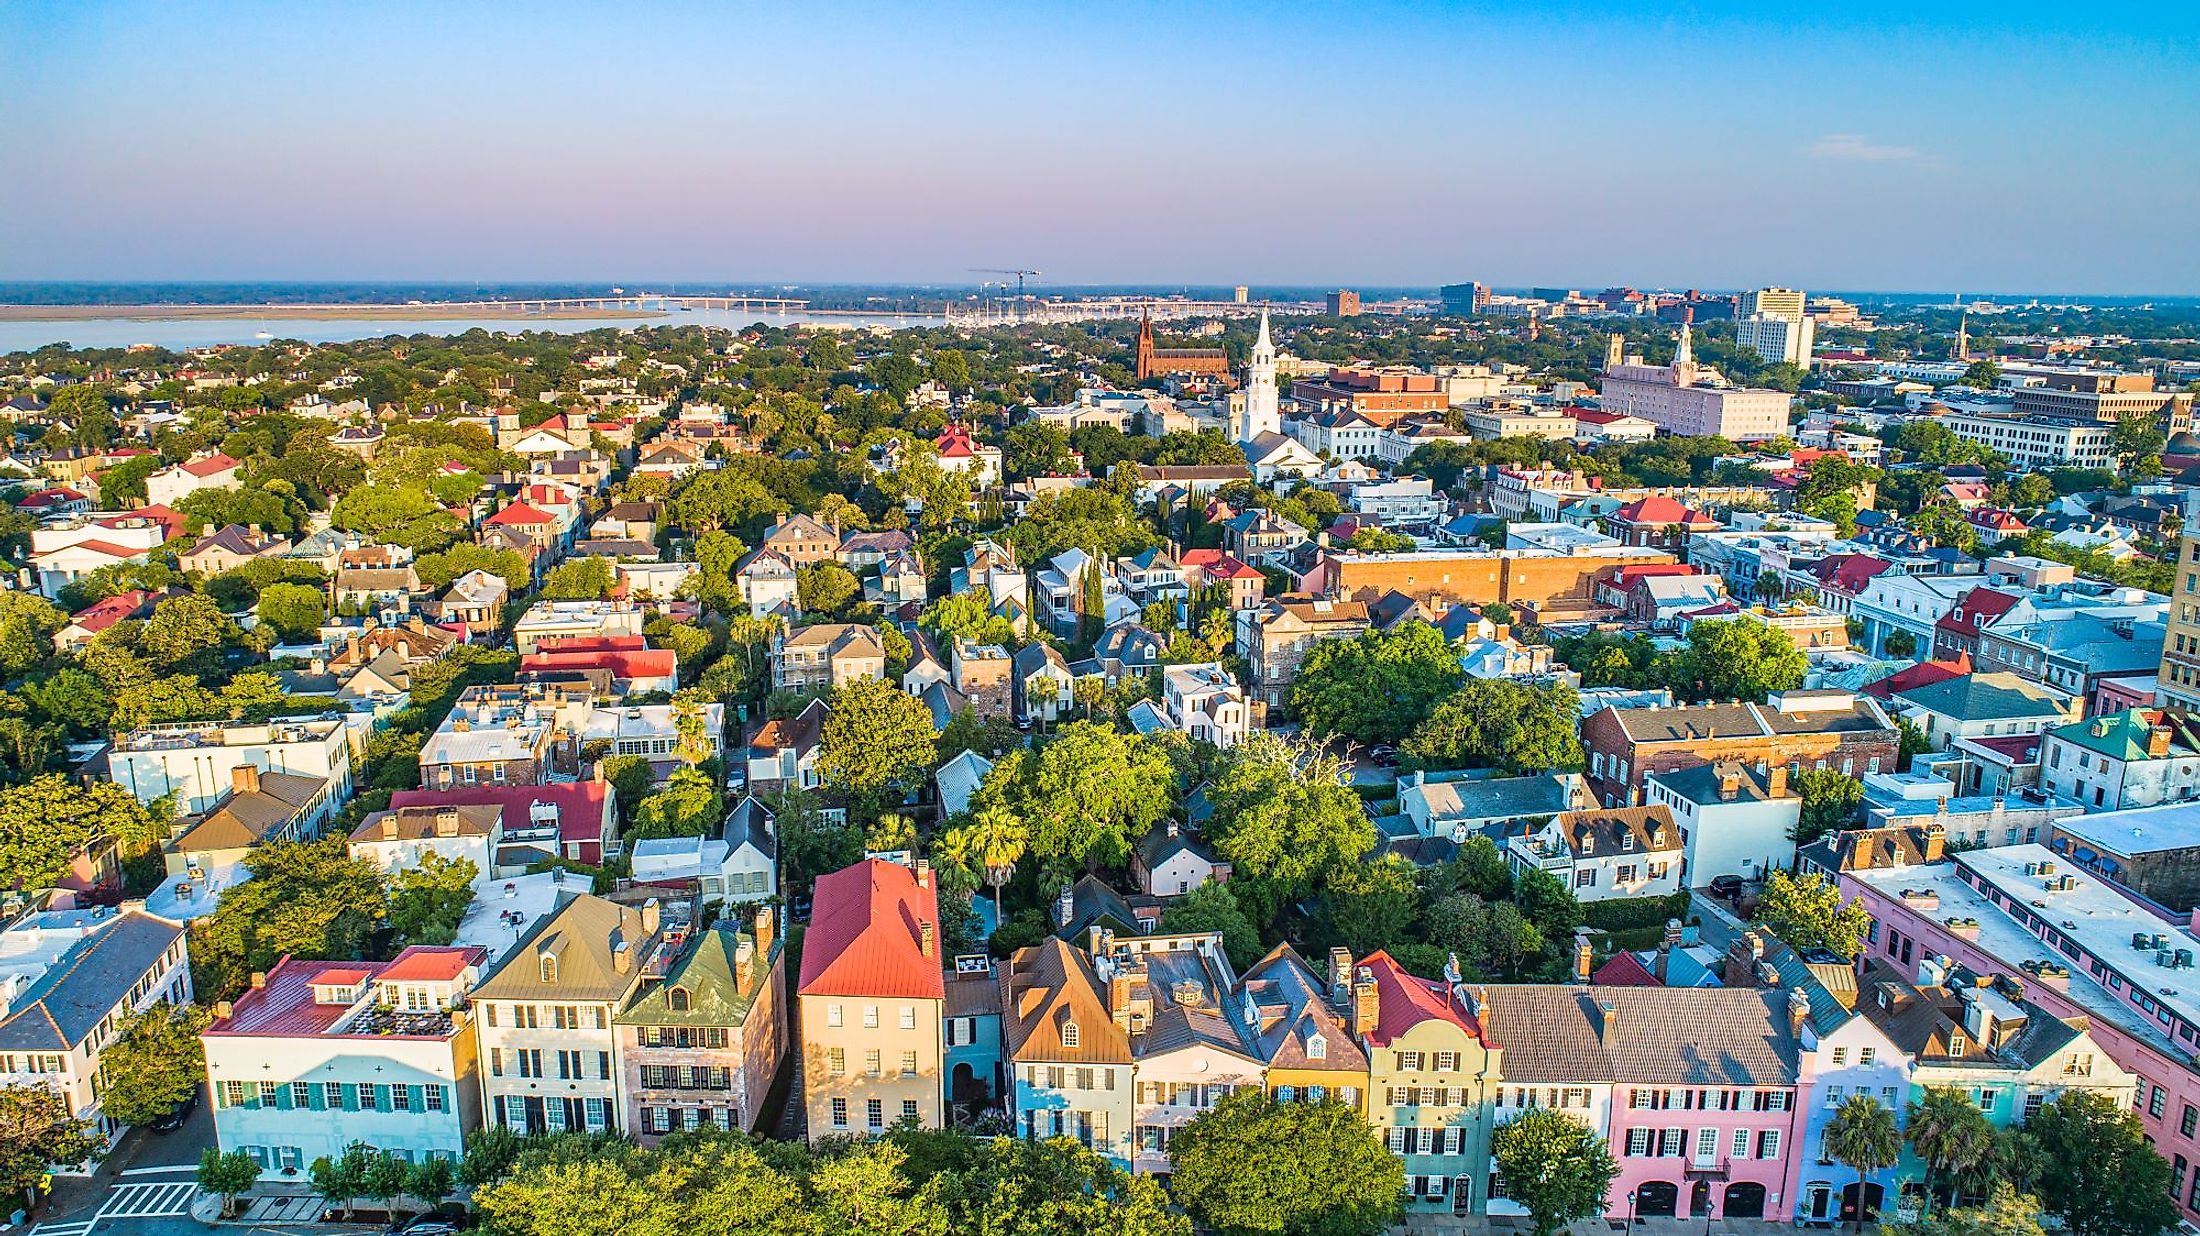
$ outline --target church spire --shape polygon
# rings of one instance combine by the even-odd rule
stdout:
[[[1261,313],[1259,333],[1249,358],[1243,408],[1234,438],[1240,442],[1250,442],[1265,434],[1281,432],[1280,401],[1276,375],[1276,354],[1271,337],[1268,310],[1264,307]]]

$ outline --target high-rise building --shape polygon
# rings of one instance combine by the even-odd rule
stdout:
[[[1236,285],[1233,290],[1233,299],[1236,304],[1247,304],[1249,300],[1249,288],[1245,285]]]
[[[1739,347],[1753,350],[1769,364],[1785,363],[1808,367],[1815,325],[1814,320],[1806,316],[1784,317],[1758,313],[1738,318],[1736,322],[1736,342]]]
[[[1738,346],[1755,351],[1769,364],[1786,363],[1808,367],[1815,324],[1806,312],[1806,294],[1799,290],[1775,287],[1749,290],[1742,293],[1737,306],[1736,338]]]
[[[1799,318],[1805,316],[1806,294],[1799,290],[1774,287],[1749,290],[1742,293],[1737,310],[1737,317],[1747,317],[1758,314],[1787,318]]]
[[[2163,654],[2158,673],[2156,702],[2164,706],[2188,710],[2200,709],[2200,533],[2188,532],[2178,541],[2176,567],[2163,641]]]
[[[1342,289],[1329,293],[1325,299],[1326,312],[1333,316],[1357,316],[1362,312],[1360,295],[1356,292]]]
[[[1490,297],[1490,290],[1488,286],[1479,282],[1467,282],[1441,286],[1439,294],[1444,312],[1458,315],[1479,314],[1487,311]]]
[[[1252,442],[1264,434],[1280,433],[1281,429],[1279,401],[1276,374],[1276,354],[1271,339],[1268,311],[1263,309],[1260,321],[1259,334],[1249,359],[1243,409],[1237,426],[1236,441],[1243,443]]]

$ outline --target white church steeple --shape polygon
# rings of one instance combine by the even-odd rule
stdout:
[[[1264,308],[1261,313],[1259,333],[1249,359],[1243,409],[1237,424],[1236,442],[1250,442],[1264,433],[1281,433],[1279,399],[1276,378],[1276,354],[1271,338],[1268,311]]]

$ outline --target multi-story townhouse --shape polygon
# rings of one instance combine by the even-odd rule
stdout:
[[[440,724],[423,742],[418,758],[422,786],[434,789],[477,786],[534,785],[550,782],[554,773],[576,771],[580,748],[576,736],[593,709],[593,690],[585,680],[559,682],[536,681],[520,684],[479,685],[466,688]]]
[[[874,857],[816,880],[813,912],[805,938],[797,997],[802,1038],[803,1093],[809,1138],[852,1133],[876,1133],[904,1121],[933,1129],[943,1125],[944,1022],[945,988],[940,950],[937,891],[931,870],[921,862],[913,869]]]
[[[2114,811],[2187,801],[2200,796],[2200,739],[2188,714],[2157,709],[2131,709],[2049,729],[2041,732],[2041,775],[2044,787],[2097,811]]]
[[[1920,1099],[1929,1089],[1955,1090],[1974,1104],[1995,1129],[2018,1126],[2059,1093],[2071,1089],[2100,1090],[2121,1106],[2131,1103],[2137,1079],[2110,1060],[2091,1037],[2086,1017],[2059,1019],[2024,997],[2025,981],[2012,976],[1984,976],[1936,957],[1917,963],[1915,980],[1882,958],[1869,958],[1858,980],[1860,1012],[1894,1041],[1910,1061],[1908,1100]],[[1925,1187],[1926,1167],[1908,1148],[1895,1171],[1911,1206]]]
[[[212,810],[236,790],[235,768],[249,763],[263,773],[274,772],[326,781],[330,788],[324,815],[312,822],[316,827],[351,797],[353,782],[352,737],[342,716],[331,715],[285,718],[259,723],[202,722],[146,727],[119,735],[107,757],[109,777],[147,804],[173,793],[177,812],[194,815]]]
[[[617,1038],[612,1017],[631,1000],[666,942],[660,908],[654,901],[636,909],[590,895],[575,896],[536,922],[474,991],[486,1122],[524,1132],[601,1131],[627,1127],[616,1063]]]
[[[104,1135],[118,1134],[122,1128],[100,1112],[101,1055],[129,1016],[159,1004],[188,1005],[193,997],[185,931],[180,923],[136,910],[116,913],[97,906],[87,910],[36,913],[19,920],[0,936],[0,1084],[47,1086],[59,1093],[72,1116],[92,1122]]]
[[[859,624],[820,623],[804,627],[774,637],[771,655],[774,689],[819,692],[865,678],[884,679],[886,660],[883,642],[875,629]]]
[[[1925,854],[1898,853],[1875,865],[1852,861],[1839,872],[1843,896],[1859,897],[1874,917],[1865,952],[1904,972],[1941,957],[1972,973],[2021,978],[2025,997],[2055,1019],[2088,1018],[2087,1033],[2110,1062],[2135,1076],[2132,1106],[2153,1146],[2177,1167],[2186,1167],[2175,1199],[2187,1220],[2200,1220],[2200,1185],[2192,1178],[2192,1165],[2200,1162],[2200,1077],[2189,1065],[2200,1038],[2200,990],[2183,971],[2200,947],[2192,931],[2133,901],[2111,883],[2035,843],[1963,851],[1936,862]]]
[[[1265,1079],[1269,1094],[1280,1102],[1340,1102],[1364,1116],[1367,1110],[1369,1063],[1367,1054],[1353,1038],[1344,1006],[1333,1000],[1328,981],[1286,943],[1279,945],[1244,974],[1242,982],[1257,1014],[1257,1046],[1266,1065]],[[1349,951],[1334,949],[1329,969],[1349,982]]]
[[[1172,729],[1194,739],[1223,747],[1234,746],[1256,727],[1244,690],[1219,662],[1167,666],[1162,670],[1161,695],[1159,701],[1141,701],[1130,708],[1126,720],[1142,734]]]
[[[777,932],[775,910],[758,909],[749,932],[740,931],[738,919],[725,919],[694,937],[661,976],[650,974],[613,1018],[626,1131],[645,1141],[674,1130],[712,1125],[722,1129],[754,1130],[786,1046],[784,949]]]
[[[1097,976],[1107,987],[1110,1011],[1129,1033],[1138,1086],[1134,1095],[1132,1165],[1135,1171],[1163,1173],[1170,1171],[1169,1143],[1186,1125],[1234,1091],[1262,1088],[1264,1064],[1255,1041],[1255,1014],[1223,952],[1219,932],[1166,935],[1117,936],[1103,928],[1093,936],[1093,964]]]
[[[1855,777],[1895,766],[1899,732],[1877,700],[1840,690],[1794,690],[1772,693],[1767,702],[1715,701],[1672,707],[1606,708],[1582,722],[1581,738],[1588,757],[1588,786],[1609,806],[1633,805],[1641,802],[1647,776],[1724,760],[1834,769]]]
[[[1335,602],[1298,593],[1268,599],[1260,608],[1237,614],[1237,647],[1251,667],[1252,694],[1271,708],[1280,707],[1308,651],[1321,640],[1356,637],[1369,628],[1368,608],[1365,602]]]
[[[1507,841],[1506,858],[1515,871],[1544,870],[1552,873],[1582,901],[1668,896],[1686,886],[1682,877],[1684,844],[1671,812],[1664,804],[1563,813]]]
[[[1787,1182],[1794,1143],[1801,1130],[1798,1087],[1800,1034],[1807,1010],[1792,1006],[1787,992],[1736,989],[1542,985],[1488,988],[1497,1028],[1518,1043],[1504,1055],[1508,1090],[1522,1082],[1592,1091],[1587,1106],[1561,1092],[1560,1102],[1594,1118],[1596,1083],[1609,1084],[1609,1125],[1603,1132],[1620,1167],[1608,1193],[1606,1213],[1615,1217],[1780,1218],[1790,1205]]]
[[[1875,657],[1887,654],[1887,638],[1899,632],[1909,638],[1913,655],[1926,656],[1933,647],[1939,620],[1954,609],[1959,599],[1972,588],[1972,583],[1962,578],[1919,575],[1887,571],[1874,576],[1856,595],[1847,613],[1863,624],[1863,648]]]
[[[1010,1122],[1024,1138],[1071,1137],[1127,1170],[1132,1162],[1134,1074],[1127,1001],[1120,1016],[1111,1012],[1090,962],[1061,938],[1049,936],[1038,944],[1014,952],[999,972],[1003,1049],[1012,1079],[1007,1096]]]
[[[1868,1174],[1860,1181],[1855,1171],[1834,1161],[1825,1143],[1826,1130],[1844,1103],[1860,1096],[1889,1107],[1898,1126],[1906,1119],[1910,1058],[1889,1034],[1860,1007],[1856,967],[1824,949],[1800,954],[1761,929],[1747,932],[1730,947],[1723,970],[1727,986],[1776,988],[1787,993],[1792,1010],[1799,995],[1805,1010],[1798,1047],[1801,1081],[1804,1088],[1802,1140],[1790,1156],[1793,1165],[1783,1197],[1791,1199],[1798,1222],[1852,1222],[1877,1216],[1894,1189],[1898,1175],[1893,1165]]]
[[[355,1142],[410,1162],[461,1157],[465,1133],[481,1125],[474,1032],[462,1002],[489,957],[485,949],[414,946],[387,962],[322,961],[284,958],[235,1001],[216,1005],[215,1019],[201,1035],[217,1138],[224,1151],[249,1153],[268,1180],[294,1179],[318,1158],[338,1158]]]
[[[1645,778],[1644,801],[1669,810],[1680,832],[1683,849],[1683,875],[1689,887],[1702,887],[1717,875],[1732,874],[1751,880],[1763,879],[1770,870],[1789,868],[1795,855],[1794,837],[1802,805],[1801,796],[1790,789],[1786,765],[1770,765],[1761,771],[1737,760],[1721,760],[1714,763],[1652,774]]]
[[[1368,1115],[1380,1138],[1404,1163],[1408,1209],[1483,1214],[1489,1200],[1486,1183],[1495,1090],[1501,1071],[1501,1050],[1485,1028],[1486,1005],[1450,972],[1443,981],[1426,980],[1408,973],[1385,953],[1381,951],[1342,970],[1349,957],[1332,953],[1331,993],[1348,999],[1352,1032],[1369,1060]]]

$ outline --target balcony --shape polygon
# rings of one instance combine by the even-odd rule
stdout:
[[[1690,1180],[1725,1180],[1730,1176],[1729,1166],[1730,1162],[1725,1156],[1713,1159],[1693,1158],[1684,1170],[1684,1178]]]

